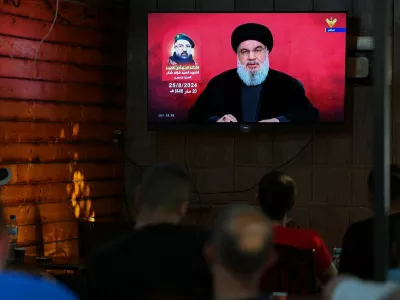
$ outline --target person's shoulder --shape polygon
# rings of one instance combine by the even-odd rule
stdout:
[[[286,73],[279,71],[278,71],[274,69],[270,69],[268,75],[267,79],[268,79],[272,81],[276,81],[280,83],[281,84],[285,84],[286,86],[291,85],[298,88],[299,87],[302,85],[299,80]]]
[[[296,229],[292,229],[295,231],[292,233],[303,237],[309,238],[313,238],[315,237],[320,238],[320,234],[315,230],[310,228],[300,228]]]
[[[367,218],[369,219],[361,220],[357,221],[350,224],[346,231],[345,236],[351,239],[356,238],[372,230],[373,223],[372,218]]]
[[[186,235],[190,237],[196,238],[200,237],[201,238],[205,238],[209,236],[210,232],[210,231],[202,227],[198,226],[188,225],[179,224],[177,225],[171,226],[167,229],[173,234],[177,234]]]
[[[354,230],[360,229],[364,227],[371,227],[373,225],[373,221],[372,218],[368,218],[368,219],[356,221],[349,225],[349,229]]]
[[[116,253],[120,252],[121,249],[125,249],[128,245],[132,243],[135,238],[135,234],[134,232],[127,234],[115,238],[99,246],[90,256],[88,261],[89,265],[93,264],[97,264],[98,261],[104,262],[109,261],[110,257],[115,257]]]
[[[37,277],[33,276],[29,276],[15,272],[5,272],[0,275],[0,287],[3,296],[7,296],[14,297],[17,299],[29,299],[27,298],[35,299],[39,297],[42,299],[48,299],[69,300],[78,299],[75,295],[62,285]]]
[[[284,234],[290,236],[311,236],[318,235],[318,234],[314,229],[306,228],[293,228],[282,226],[277,226],[273,228],[280,233],[278,234]]]
[[[268,77],[272,78],[276,80],[282,80],[288,82],[298,82],[297,79],[286,73],[273,69],[269,69],[268,76]]]
[[[207,242],[209,241],[211,235],[210,231],[204,228],[199,226],[187,225],[176,225],[170,235],[171,239],[175,240],[177,244],[185,244],[184,248],[185,247],[192,247],[196,248],[201,247]]]
[[[319,234],[315,230],[306,228],[290,228],[282,226],[278,226],[274,228],[276,239],[279,243],[281,242],[295,245],[297,246],[302,245],[302,247],[306,245],[308,249],[309,247],[314,248],[320,245],[322,241]]]
[[[211,233],[212,232],[208,229],[198,226],[186,226],[186,230],[187,230],[202,238],[208,239],[210,237]]]
[[[180,224],[158,224],[156,225],[146,226],[140,229],[136,230],[136,240],[146,239],[150,239],[155,240],[158,236],[164,239],[168,237],[175,239],[182,239],[186,238],[193,239],[201,238],[207,236],[208,232],[207,230],[199,226],[186,225]]]
[[[321,236],[316,230],[308,228],[300,228],[298,229],[292,229],[294,230],[293,235],[295,235],[299,237],[309,245],[309,247],[315,248],[319,248],[323,246],[324,242]]]
[[[181,232],[194,231],[198,229],[194,226],[180,224],[164,223],[158,223],[160,224],[149,225],[145,226],[135,229],[135,234],[138,236],[161,232],[168,232]]]
[[[391,215],[390,214],[389,220],[390,218],[390,222],[400,223],[400,213],[395,213]]]
[[[295,78],[286,73],[273,69],[270,68],[268,73],[268,77],[272,77],[277,79],[286,80],[293,81],[291,80],[296,80]]]
[[[201,249],[208,240],[208,236],[207,231],[199,227],[177,224],[178,225],[167,224],[153,226],[147,226],[137,231],[136,246],[131,248],[139,253],[147,254],[149,250],[143,245],[156,249],[163,246],[164,255],[175,255],[176,253],[180,253],[184,255],[183,252],[188,252],[195,250]]]
[[[238,79],[237,70],[238,69],[231,69],[226,71],[225,71],[217,75],[210,80],[209,84],[218,84],[226,82],[230,82]]]

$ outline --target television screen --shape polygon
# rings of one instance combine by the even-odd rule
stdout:
[[[254,13],[164,13],[153,12],[148,14],[148,124],[150,129],[168,128],[168,124],[180,125],[184,128],[201,127],[207,124],[217,128],[223,123],[265,126],[272,123],[298,124],[343,123],[345,119],[345,72],[346,50],[346,12],[334,12],[281,13],[277,12]]]

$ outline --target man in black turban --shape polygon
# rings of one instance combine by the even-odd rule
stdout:
[[[206,88],[189,111],[189,122],[196,123],[213,122],[252,123],[260,122],[265,123],[287,123],[291,122],[300,123],[307,123],[318,122],[319,112],[306,97],[303,85],[296,79],[284,73],[269,68],[269,54],[273,48],[273,37],[271,31],[264,25],[249,23],[238,26],[234,31],[231,38],[231,45],[237,56],[237,68],[226,71],[210,80]]]
[[[194,59],[193,58],[193,50],[195,46],[195,44],[191,38],[185,34],[177,34],[174,39],[174,51],[173,55],[169,57],[168,65],[195,65],[196,63]]]

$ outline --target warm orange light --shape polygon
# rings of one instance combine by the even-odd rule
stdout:
[[[80,216],[80,208],[77,204],[74,209],[74,214],[76,219],[77,217],[77,220]]]
[[[82,171],[77,170],[77,163],[79,160],[79,153],[74,151],[73,156],[74,162],[68,165],[69,171],[72,175],[73,184],[67,184],[66,191],[70,199],[71,205],[72,206],[75,218],[82,218],[86,219],[91,222],[95,222],[95,214],[90,197],[91,193],[91,189],[90,184],[85,183],[85,177]],[[72,134],[75,138],[78,136],[80,128],[79,129],[79,124],[74,124],[72,130]],[[60,136],[65,137],[65,133],[63,129],[62,130]]]
[[[63,129],[61,129],[60,134],[59,138],[60,137],[61,138],[65,138],[65,130]]]
[[[94,222],[95,220],[95,212],[93,211],[91,215],[88,219],[89,222]]]
[[[79,124],[74,124],[73,127],[73,131],[72,133],[74,137],[77,137],[79,133]]]
[[[85,196],[87,199],[90,195],[91,189],[90,190],[90,186],[88,183],[85,187]]]
[[[70,198],[71,203],[74,213],[75,218],[81,218],[90,219],[91,222],[94,222],[95,218],[95,213],[92,206],[92,202],[90,198],[91,189],[89,184],[85,183],[84,175],[78,170],[73,171],[73,181],[72,185],[67,183],[66,190]]]

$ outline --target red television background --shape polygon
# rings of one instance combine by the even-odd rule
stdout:
[[[265,25],[271,30],[274,40],[274,47],[269,56],[271,68],[288,74],[297,79],[304,85],[307,97],[320,112],[320,122],[340,123],[344,121],[345,82],[346,38],[346,13],[272,13],[149,13],[148,18],[148,123],[174,123],[185,122],[187,113],[207,84],[213,77],[229,69],[237,68],[237,56],[231,47],[231,34],[236,27],[242,24],[251,22]],[[182,33],[187,34],[195,43],[193,56],[199,69],[193,70],[184,69],[167,71],[168,59],[171,55],[175,36]],[[337,20],[333,28],[342,29],[335,32],[326,32],[328,27],[327,19]],[[184,94],[187,90],[191,94]]]

